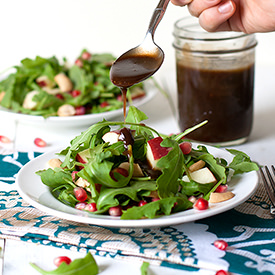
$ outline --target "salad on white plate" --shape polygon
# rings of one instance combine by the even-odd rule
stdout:
[[[58,153],[59,157],[51,159],[47,163],[50,168],[37,171],[43,183],[48,186],[53,196],[66,205],[84,211],[90,212],[96,215],[116,216],[123,220],[152,219],[184,211],[193,208],[203,210],[208,208],[209,203],[217,203],[228,200],[234,197],[234,188],[229,188],[231,177],[248,172],[258,170],[258,165],[249,158],[245,153],[232,149],[226,149],[232,156],[232,160],[229,164],[225,159],[216,157],[208,152],[207,147],[202,144],[193,149],[191,142],[184,137],[188,134],[207,123],[205,121],[181,133],[168,136],[160,134],[154,129],[145,125],[143,121],[147,119],[146,115],[133,106],[130,106],[125,122],[112,122],[104,120],[91,126],[71,141],[70,146]]]

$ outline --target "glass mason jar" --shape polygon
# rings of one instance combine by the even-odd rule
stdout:
[[[200,27],[197,18],[193,17],[186,17],[175,22],[174,29],[174,46],[176,54],[177,78],[178,102],[178,115],[179,127],[184,130],[193,126],[203,121],[208,120],[207,124],[189,134],[187,137],[196,141],[223,146],[228,146],[240,144],[247,140],[251,131],[253,119],[254,70],[255,58],[255,48],[257,44],[255,36],[256,35],[232,32],[221,32],[211,33],[207,32]]]

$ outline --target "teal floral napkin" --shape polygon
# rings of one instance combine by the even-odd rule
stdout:
[[[268,200],[262,186],[259,187],[255,195],[241,205],[227,212],[205,219],[194,222],[179,225],[160,228],[111,228],[93,225],[89,225],[60,219],[49,215],[31,206],[22,199],[16,190],[15,182],[16,174],[25,163],[39,155],[39,153],[31,152],[27,153],[18,152],[8,155],[0,155],[0,238],[6,238],[65,248],[80,251],[90,251],[96,255],[128,260],[145,261],[158,265],[195,272],[201,269],[206,269],[215,271],[221,269],[244,275],[263,274],[275,274],[275,219],[269,212]],[[212,243],[218,239],[224,239],[229,245],[227,251],[218,250]]]

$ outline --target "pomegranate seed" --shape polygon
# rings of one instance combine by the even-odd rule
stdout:
[[[0,142],[5,143],[11,143],[11,141],[8,137],[1,135],[0,136]]]
[[[192,149],[192,144],[189,142],[183,142],[179,144],[180,150],[181,148],[182,153],[186,155],[191,153]]]
[[[76,209],[81,210],[85,209],[85,208],[87,204],[88,203],[82,202],[80,202],[76,204],[75,207]]]
[[[199,210],[203,210],[208,209],[208,201],[202,198],[200,198],[195,202],[194,207]]]
[[[61,94],[59,93],[55,95],[55,97],[61,100],[64,100],[64,96]]]
[[[79,172],[77,171],[73,171],[71,174],[73,182],[74,180],[75,182],[76,176],[76,174]]]
[[[47,144],[43,139],[39,138],[35,138],[34,140],[34,144],[39,147],[46,147],[47,145]]]
[[[77,200],[81,202],[84,202],[87,198],[88,197],[86,191],[81,187],[75,187],[74,190],[74,194]]]
[[[54,260],[54,263],[57,267],[61,265],[60,264],[64,262],[68,265],[71,263],[71,259],[69,257],[65,256],[58,256],[60,257],[56,257]]]
[[[102,102],[100,105],[101,109],[102,108],[109,106],[109,103],[107,102]]]
[[[85,51],[86,52],[83,52],[81,56],[83,60],[89,60],[91,58],[91,54],[89,52]]]
[[[114,207],[110,207],[109,210],[109,215],[112,216],[120,216],[122,215],[122,211],[121,206],[116,206]]]
[[[216,188],[215,192],[220,193],[226,192],[228,188],[228,185],[220,185]]]
[[[96,203],[90,203],[86,205],[85,210],[92,212],[98,211],[97,210],[97,208]]]
[[[75,115],[85,115],[86,111],[86,108],[83,106],[77,106],[79,107],[75,107]]]
[[[226,250],[228,246],[228,243],[226,241],[222,240],[218,240],[214,241],[214,246],[219,249],[222,250]]]
[[[229,275],[230,273],[224,270],[218,270],[215,275]]]
[[[73,90],[71,93],[72,96],[75,97],[79,96],[81,93],[81,91],[77,90]]]
[[[83,63],[81,59],[78,59],[75,61],[75,65],[81,68],[83,67]]]
[[[142,201],[139,201],[139,206],[143,206],[147,204],[148,203],[144,200],[140,200]]]

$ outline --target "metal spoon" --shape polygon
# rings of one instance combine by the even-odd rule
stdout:
[[[110,78],[114,85],[118,86],[122,89],[126,89],[137,83],[141,82],[151,76],[159,69],[163,62],[164,58],[164,53],[162,49],[154,43],[154,35],[155,31],[165,12],[167,7],[170,0],[160,0],[152,16],[144,41],[138,46],[128,51],[119,57],[113,64],[110,71]]]

